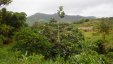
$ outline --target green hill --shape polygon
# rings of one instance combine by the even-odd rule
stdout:
[[[54,18],[58,21],[66,22],[70,22],[82,19],[87,19],[96,18],[93,16],[86,16],[88,17],[77,15],[64,15],[66,16],[62,19],[60,19],[60,17],[56,14],[47,14],[41,13],[37,13],[33,15],[28,17],[27,19],[27,23],[30,25],[31,25],[35,22],[42,21],[49,21],[51,17],[52,18],[53,17]]]

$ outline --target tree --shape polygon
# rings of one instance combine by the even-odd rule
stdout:
[[[111,30],[111,25],[112,27],[111,23],[112,24],[108,19],[101,19],[101,20],[98,24],[96,28],[98,32],[102,34],[103,41],[104,40],[106,40],[106,35],[108,35],[109,34]]]
[[[58,12],[58,14],[60,18],[64,18],[65,14],[65,12],[63,10],[63,6],[60,6]],[[60,25],[59,27],[59,21],[58,23],[58,42],[60,42],[60,36],[59,29]]]
[[[26,14],[23,12],[20,13],[16,12],[14,13],[13,13],[10,23],[10,25],[14,27],[16,29],[17,29],[26,25],[25,21],[26,23]]]
[[[63,6],[59,6],[58,14],[60,18],[64,18],[65,14],[65,12],[63,10]]]
[[[13,32],[17,31],[22,27],[26,26],[26,22],[25,24],[26,18],[26,14],[23,12],[19,13],[17,12],[7,11],[7,9],[6,8],[2,8],[0,11],[0,35],[2,35],[7,39],[4,39],[3,43],[8,44],[6,43],[11,43],[9,41],[11,40],[13,33]]]
[[[25,24],[26,18],[27,15],[23,12],[20,13],[16,12],[7,11],[7,9],[6,8],[2,8],[2,10],[0,10],[0,14],[1,12],[0,16],[1,18],[0,23],[3,24],[9,25],[13,27],[15,29],[17,29],[25,25],[26,23]]]
[[[5,5],[7,5],[13,1],[11,0],[0,0],[0,6]]]
[[[56,19],[52,17],[50,20],[50,23],[56,23],[58,21]]]

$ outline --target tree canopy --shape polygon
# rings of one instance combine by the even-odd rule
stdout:
[[[7,5],[13,1],[11,0],[0,0],[0,6],[5,5]]]

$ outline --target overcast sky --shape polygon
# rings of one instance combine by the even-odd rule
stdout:
[[[89,16],[104,17],[109,17],[113,16],[113,0],[13,0],[13,2],[7,6],[8,10],[16,12],[25,12],[28,16],[32,15],[36,13],[37,13],[41,12],[39,13],[53,14],[57,12],[59,6],[64,6],[64,10],[66,14],[71,15],[76,15]]]

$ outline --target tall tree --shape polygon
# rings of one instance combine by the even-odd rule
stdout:
[[[58,15],[60,18],[64,18],[65,14],[65,12],[63,10],[63,6],[59,6]],[[59,32],[60,28],[59,30],[60,25],[59,27],[59,20],[58,22],[58,42],[60,42],[60,34]]]

